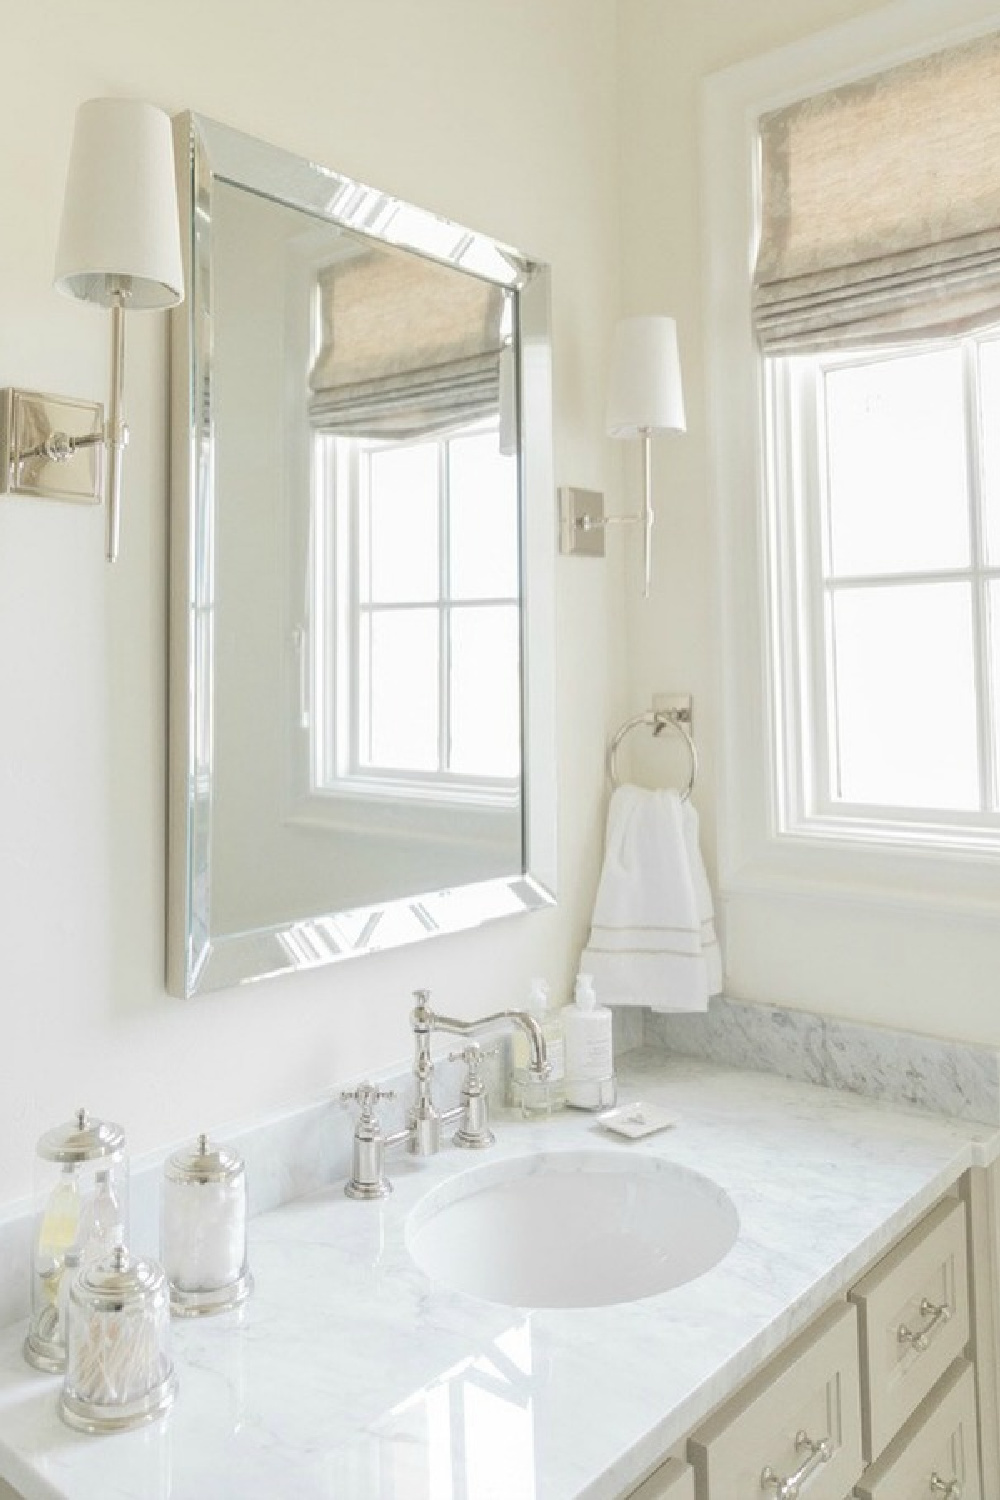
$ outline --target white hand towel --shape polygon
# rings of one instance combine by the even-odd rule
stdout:
[[[594,910],[590,938],[581,960],[581,969],[593,974],[600,1001],[609,1005],[642,1005],[657,1011],[704,1011],[710,996],[722,990],[721,955],[715,931],[712,898],[700,850],[697,811],[674,790],[652,790],[626,785],[614,789],[609,807],[605,854]]]

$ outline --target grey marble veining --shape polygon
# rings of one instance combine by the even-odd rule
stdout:
[[[1000,1052],[994,1048],[879,1028],[788,1008],[715,997],[705,1015],[644,1015],[646,1043],[679,1054],[706,1059],[730,1066],[757,1070],[958,1118],[994,1125],[1000,1124]]]
[[[732,1201],[740,1220],[735,1247],[703,1277],[640,1302],[574,1310],[503,1307],[449,1290],[421,1273],[406,1249],[407,1223],[426,1197],[484,1158],[448,1147],[433,1159],[392,1158],[392,1197],[373,1203],[350,1202],[337,1182],[255,1217],[250,1228],[256,1292],[242,1312],[173,1326],[180,1390],[171,1416],[147,1430],[96,1440],[69,1433],[56,1414],[58,1379],[29,1371],[20,1357],[20,1326],[0,1332],[0,1473],[29,1500],[299,1500],[494,1500],[497,1495],[555,1500],[615,1500],[774,1351],[846,1288],[972,1164],[993,1159],[996,1131],[803,1084],[646,1050],[624,1058],[621,1096],[660,1103],[678,1117],[676,1127],[634,1143],[610,1135],[588,1114],[568,1110],[544,1123],[498,1118],[493,1163],[562,1150],[607,1152],[609,1162],[647,1155],[707,1175]]]

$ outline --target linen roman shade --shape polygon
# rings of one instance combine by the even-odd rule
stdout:
[[[407,253],[381,249],[327,267],[318,275],[322,332],[320,350],[310,376],[310,416],[314,428],[328,433],[401,440],[431,434],[499,411],[504,289],[453,268]]]
[[[761,238],[754,279],[753,316],[760,346],[775,352],[832,348],[959,332],[1000,320],[1000,33],[995,33],[798,102],[761,118]]]

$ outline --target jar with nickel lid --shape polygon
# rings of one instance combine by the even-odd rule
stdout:
[[[240,1305],[250,1294],[253,1284],[248,1262],[248,1189],[244,1161],[234,1149],[213,1145],[203,1133],[192,1149],[183,1149],[170,1156],[165,1167],[162,1210],[162,1258],[169,1282],[171,1311],[178,1316],[198,1316],[217,1312]]]
[[[65,1326],[59,1310],[65,1311],[67,1288],[62,1286],[64,1278],[71,1278],[79,1268],[106,1255],[126,1241],[128,1225],[128,1163],[125,1134],[120,1125],[94,1118],[81,1108],[71,1120],[42,1134],[36,1146],[34,1201],[35,1207],[31,1244],[31,1315],[23,1352],[30,1365],[46,1371],[63,1371],[66,1359]]]
[[[98,1433],[126,1430],[153,1421],[169,1409],[175,1399],[177,1384],[170,1348],[170,1315],[168,1285],[164,1271],[155,1261],[131,1257],[125,1245],[119,1245],[109,1256],[82,1267],[70,1289],[66,1319],[67,1358],[59,1411],[66,1423],[79,1431]]]

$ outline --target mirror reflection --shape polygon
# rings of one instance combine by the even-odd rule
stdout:
[[[544,472],[548,414],[545,274],[503,246],[191,115],[179,124],[191,163],[190,296],[175,325],[175,408],[192,414],[174,512],[173,696],[170,986],[182,994],[394,944],[549,902],[549,882],[536,874],[551,840],[525,816],[528,772],[550,712],[531,691],[529,659],[547,655],[540,637],[525,651],[526,582],[533,563],[526,519],[532,472]]]

